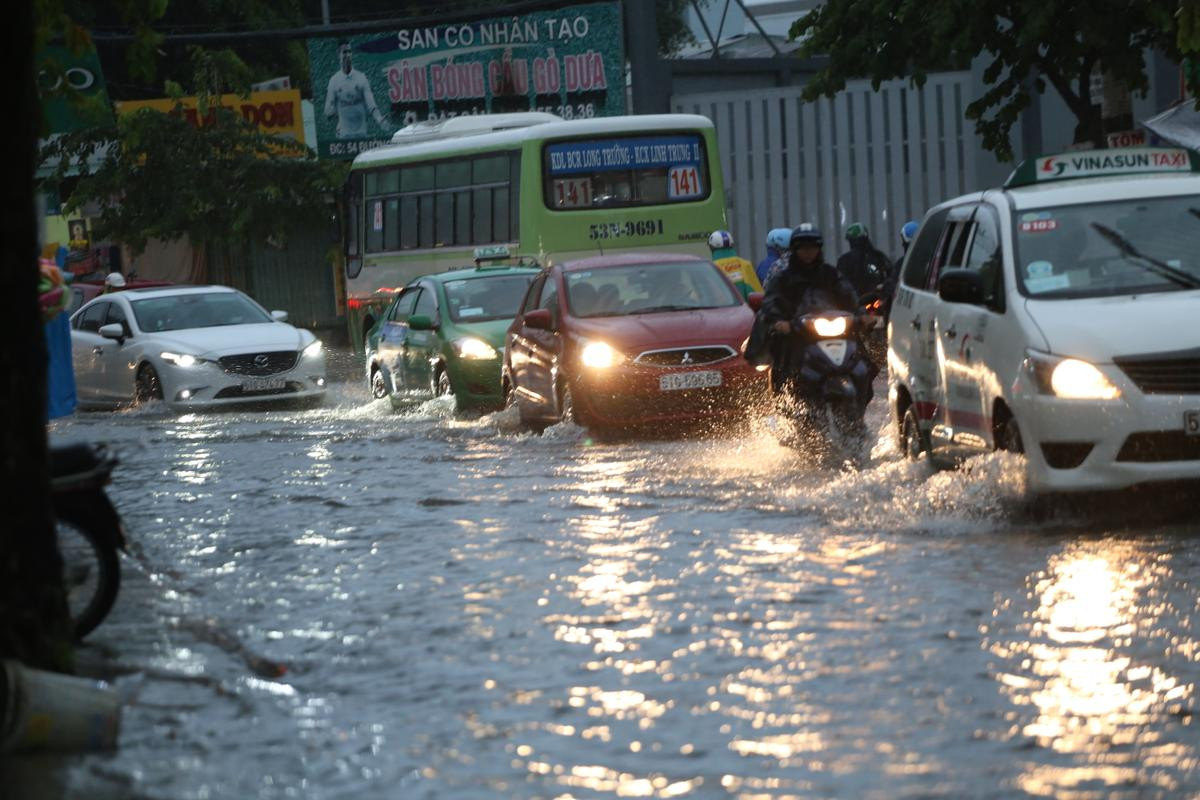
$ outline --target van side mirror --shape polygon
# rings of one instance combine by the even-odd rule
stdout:
[[[552,325],[553,321],[549,309],[534,309],[524,314],[523,321],[526,327],[542,330],[552,330]]]
[[[415,331],[424,331],[433,330],[435,326],[430,316],[423,315],[411,315],[407,321],[409,329]]]
[[[764,293],[752,292],[746,297],[747,303],[752,310],[757,311],[762,307],[764,297]]]
[[[985,292],[982,277],[978,271],[966,269],[949,269],[940,275],[938,282],[938,295],[945,302],[978,305],[983,305],[986,301]]]

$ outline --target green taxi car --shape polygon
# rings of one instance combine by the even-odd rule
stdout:
[[[403,288],[367,335],[366,378],[373,398],[389,397],[396,408],[442,395],[454,395],[457,410],[493,410],[502,407],[501,371],[505,332],[517,312],[530,282],[540,271],[535,267],[482,264],[478,266],[418,277]]]

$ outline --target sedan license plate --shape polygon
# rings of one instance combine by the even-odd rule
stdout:
[[[1193,410],[1184,412],[1184,428],[1185,434],[1192,436],[1200,436],[1200,410]]]
[[[257,379],[248,379],[241,384],[243,392],[256,392],[273,390],[277,390],[285,388],[286,383],[283,378],[261,378]]]
[[[660,390],[667,391],[720,386],[722,382],[722,372],[709,370],[707,371],[695,371],[667,374],[660,376]]]

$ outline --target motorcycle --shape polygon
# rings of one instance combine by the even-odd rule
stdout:
[[[865,353],[860,341],[860,334],[867,333],[873,326],[871,318],[840,311],[807,312],[802,310],[791,321],[792,330],[780,344],[786,350],[784,374],[779,384],[790,389],[790,398],[794,403],[794,421],[800,441],[811,441],[815,433],[856,461],[860,456],[866,441],[865,410],[872,396],[871,384],[878,370]]]
[[[50,447],[51,493],[59,551],[62,558],[64,585],[75,639],[80,640],[97,627],[112,609],[120,586],[120,569],[118,550],[126,550],[127,541],[120,517],[104,490],[118,461],[104,446],[81,443]]]

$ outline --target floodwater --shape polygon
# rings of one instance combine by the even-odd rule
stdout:
[[[555,426],[540,436],[519,432],[505,415],[460,420],[439,400],[399,413],[350,382],[336,385],[322,409],[175,416],[158,409],[82,414],[53,426],[53,437],[107,441],[122,457],[112,490],[134,542],[116,610],[80,650],[80,660],[107,673],[127,701],[118,750],[17,770],[15,797],[184,798],[824,798],[979,797],[1135,798],[1200,796],[1200,731],[1196,717],[1200,662],[1200,526],[1190,490],[1129,493],[1050,510],[1026,502],[1017,457],[995,454],[952,473],[901,462],[885,433],[880,400],[871,415],[880,438],[861,472],[821,466],[779,443],[768,420],[742,435],[683,440],[596,442],[577,426]]]

